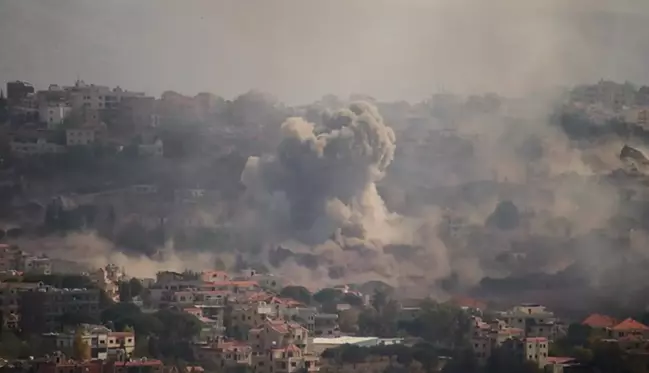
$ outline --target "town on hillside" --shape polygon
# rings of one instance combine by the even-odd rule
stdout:
[[[649,366],[649,322],[644,281],[630,275],[643,273],[647,261],[641,253],[645,214],[638,207],[644,203],[648,161],[640,146],[629,143],[613,150],[614,167],[598,158],[595,174],[553,174],[540,160],[549,145],[538,138],[526,138],[515,159],[525,163],[517,182],[505,169],[494,169],[488,181],[463,180],[462,170],[472,170],[481,138],[441,125],[480,117],[517,118],[522,102],[491,94],[463,98],[442,92],[419,104],[380,102],[368,96],[356,97],[375,106],[393,126],[399,143],[392,168],[397,170],[378,186],[387,206],[403,211],[419,210],[421,204],[444,207],[436,226],[418,230],[432,233],[452,251],[471,254],[484,267],[511,277],[482,279],[470,285],[458,270],[443,277],[429,277],[436,262],[421,256],[417,245],[385,245],[381,250],[398,271],[374,270],[376,252],[355,244],[363,235],[345,225],[330,239],[344,254],[338,263],[331,256],[253,240],[266,226],[245,226],[243,232],[232,228],[241,217],[266,216],[249,210],[241,175],[250,158],[276,148],[280,126],[287,118],[302,116],[318,123],[320,113],[348,103],[330,95],[312,105],[291,108],[255,90],[229,101],[207,92],[188,97],[170,90],[157,97],[120,88],[78,82],[39,89],[24,81],[10,81],[0,96],[0,373],[68,373],[249,372],[253,373],[528,372],[645,372]],[[554,123],[581,147],[614,136],[649,140],[649,88],[601,80],[596,84],[574,87],[560,94]],[[606,215],[606,226],[583,227],[584,218],[568,220],[547,209],[566,197],[552,192],[568,186],[579,211],[591,212],[593,198],[581,203],[574,194],[592,180],[611,179],[621,203],[594,211],[619,211],[619,215]],[[163,267],[165,246],[170,242],[185,271],[167,267],[145,273],[128,267],[142,258]],[[583,263],[594,258],[578,250],[595,242],[603,245],[599,257],[612,268],[598,272]],[[452,179],[467,182],[433,189],[434,172],[453,173]],[[327,281],[295,281],[295,269],[327,274]],[[362,283],[347,280],[365,270],[378,280]],[[475,205],[488,213],[477,222],[473,213]],[[631,247],[622,261],[617,250],[622,244]],[[550,158],[565,155],[548,150]]]
[[[153,278],[137,278],[114,264],[84,272],[64,274],[53,272],[45,257],[36,258],[14,246],[2,245],[0,253],[0,313],[1,317],[0,350],[2,372],[221,372],[382,372],[387,371],[430,372],[601,372],[649,365],[649,328],[640,321],[649,319],[649,314],[639,315],[642,319],[620,318],[594,313],[581,320],[563,319],[541,304],[525,303],[504,310],[480,300],[459,295],[440,302],[430,299],[401,299],[386,285],[366,294],[354,285],[315,289],[289,283],[281,276],[248,269],[235,274],[223,271],[183,272],[161,271]]]

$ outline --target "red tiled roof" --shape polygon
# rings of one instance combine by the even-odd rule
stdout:
[[[586,318],[581,324],[596,328],[609,328],[614,326],[617,324],[617,320],[609,316],[604,315],[600,314],[592,314]]]
[[[613,327],[612,330],[620,331],[631,330],[649,330],[649,327],[631,318],[628,318]]]
[[[572,362],[573,362],[577,359],[570,357],[548,357],[547,360],[548,364],[564,364]]]

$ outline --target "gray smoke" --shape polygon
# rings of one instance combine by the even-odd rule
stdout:
[[[445,246],[436,236],[434,229],[439,213],[428,211],[428,219],[416,219],[389,212],[377,190],[376,183],[383,178],[395,154],[395,135],[374,106],[366,102],[359,102],[333,113],[325,112],[322,123],[318,125],[297,117],[289,118],[281,127],[283,138],[275,154],[264,157],[250,157],[242,174],[242,179],[257,217],[252,225],[266,246],[266,255],[272,256],[278,246],[282,252],[291,253],[278,266],[298,280],[307,283],[320,282],[357,282],[379,279],[396,285],[407,286],[428,271],[427,279],[437,279],[449,275],[449,260]],[[404,249],[412,252],[407,261],[398,255]]]
[[[341,230],[360,239],[385,238],[390,229],[386,225],[391,218],[376,188],[376,182],[382,179],[394,156],[395,148],[395,136],[393,130],[386,125],[375,107],[365,102],[353,103],[349,108],[327,116],[319,126],[297,117],[289,118],[281,127],[283,137],[275,155],[266,158],[250,157],[242,173],[242,183],[251,190],[257,203],[264,204],[275,213],[279,227],[291,230],[304,242],[310,244],[322,243]]]

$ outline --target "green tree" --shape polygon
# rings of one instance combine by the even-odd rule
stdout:
[[[123,281],[119,283],[119,290],[120,302],[130,302],[135,297],[139,296],[144,292],[144,288],[141,282],[137,278],[133,278],[128,281]]]
[[[13,332],[9,331],[3,331],[0,335],[0,356],[7,358],[18,358],[21,352],[21,341]]]
[[[336,289],[330,288],[325,288],[313,294],[313,299],[322,305],[327,304],[335,303],[341,299],[342,293],[341,291]]]
[[[309,290],[302,286],[287,286],[282,289],[279,294],[281,297],[293,299],[297,301],[306,305],[310,305],[312,301],[312,295]]]
[[[421,311],[415,320],[403,324],[404,329],[410,334],[414,336],[419,337],[434,344],[452,348],[458,348],[464,346],[467,342],[468,334],[470,323],[470,315],[460,308],[448,303],[440,303],[430,300],[425,300],[421,306]]]

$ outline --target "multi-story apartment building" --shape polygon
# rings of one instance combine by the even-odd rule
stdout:
[[[265,302],[259,302],[255,304],[235,304],[230,307],[226,316],[229,322],[228,326],[231,332],[235,335],[245,336],[248,335],[249,330],[265,323],[268,318],[275,315],[273,307]]]
[[[66,146],[86,146],[94,144],[98,139],[98,135],[99,131],[98,127],[85,127],[87,128],[82,128],[66,129]]]
[[[264,324],[249,331],[248,342],[252,348],[252,362],[253,370],[258,373],[270,373],[277,372],[288,373],[306,369],[308,371],[313,372],[318,370],[318,357],[309,353],[309,338],[307,329],[294,322],[288,322],[281,320],[267,320]]]
[[[338,323],[338,314],[318,313],[314,315],[314,329],[313,334],[318,337],[340,337],[340,329]]]
[[[47,274],[51,274],[51,264],[50,259],[44,256],[37,256],[31,255],[23,251],[18,247],[4,244],[0,244],[0,272],[4,272],[13,270],[18,271],[23,271],[28,273]]]
[[[112,359],[104,360],[96,359],[85,361],[79,361],[68,359],[62,353],[57,353],[43,359],[38,359],[32,362],[33,370],[34,373],[162,373],[164,370],[164,365],[160,360],[141,358],[143,359],[129,359],[125,357],[121,357],[118,359]]]
[[[33,291],[44,286],[42,283],[4,282],[6,283],[0,283],[0,311],[2,315],[2,320],[3,326],[9,329],[15,330],[19,329],[21,320],[21,294],[24,292]]]
[[[50,331],[58,326],[61,318],[65,314],[83,314],[99,320],[100,313],[99,304],[100,289],[60,289],[47,286],[43,286],[29,292],[23,292],[21,295],[21,329],[28,332],[45,332]]]
[[[234,368],[240,366],[251,366],[252,349],[247,343],[239,341],[219,341],[219,342],[207,345],[196,345],[194,349],[194,353],[198,361],[199,361],[207,367],[221,370]]]
[[[26,273],[30,273],[47,275],[51,274],[52,270],[51,260],[45,256],[37,256],[25,254],[21,260],[21,269]]]
[[[133,332],[114,332],[102,325],[95,325],[84,324],[80,325],[82,341],[91,347],[91,357],[104,360],[111,357],[115,357],[121,350],[128,357],[132,356],[135,346],[135,336]],[[66,353],[71,353],[74,345],[77,331],[70,331],[62,333],[47,333],[43,335],[46,350],[53,351],[62,351]]]
[[[124,90],[119,87],[112,89],[106,86],[87,84],[82,81],[77,81],[73,87],[66,88],[70,93],[70,102],[73,109],[80,110],[104,110],[117,109],[120,103],[124,98],[135,97],[143,97],[146,95],[142,92],[132,92]]]
[[[8,101],[13,104],[20,101],[24,99],[35,92],[33,85],[27,82],[17,80],[17,81],[6,82],[6,96]]]
[[[9,245],[5,244],[0,244],[0,271],[18,270],[22,259],[23,252],[16,246]]]
[[[56,102],[40,101],[38,104],[39,118],[40,122],[46,124],[48,130],[54,130],[60,127],[69,116],[72,110],[71,106],[64,102]]]
[[[65,153],[66,150],[64,146],[50,141],[44,137],[14,137],[10,143],[10,149],[13,156],[20,157],[27,157],[54,154],[60,154]]]
[[[535,361],[538,365],[542,370],[548,363],[549,342],[547,338],[533,338],[529,337],[527,338],[512,338],[503,343],[504,350],[509,352],[513,356],[522,361]]]
[[[524,304],[515,307],[508,311],[501,314],[500,317],[506,322],[509,327],[516,328],[523,330],[526,336],[531,337],[544,337],[553,340],[562,333],[561,325],[558,321],[553,313],[547,310],[544,306],[537,304]]]

